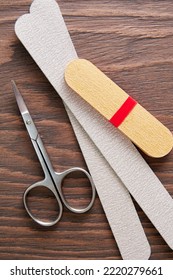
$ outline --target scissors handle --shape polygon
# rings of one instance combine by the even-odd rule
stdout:
[[[68,169],[61,173],[56,173],[55,171],[56,178],[55,176],[56,183],[57,189],[58,187],[58,192],[63,203],[66,207],[68,209],[72,212],[75,213],[81,214],[86,212],[92,208],[95,198],[95,195],[96,193],[94,184],[91,176],[85,169],[78,167],[74,167],[69,169]],[[70,174],[76,172],[80,172],[85,174],[89,181],[91,186],[91,199],[89,203],[86,207],[82,208],[75,208],[70,205],[67,201],[64,195],[62,190],[63,184],[64,179]]]
[[[23,200],[24,206],[26,210],[29,215],[34,221],[40,225],[47,227],[55,225],[60,219],[62,215],[63,209],[62,204],[56,191],[52,183],[52,186],[50,182],[47,182],[47,178],[44,179],[44,180],[37,182],[28,187],[25,191],[23,196]],[[59,209],[58,209],[57,213],[58,213],[56,218],[52,221],[48,221],[48,222],[38,219],[40,218],[35,217],[30,208],[28,205],[27,198],[30,192],[34,189],[39,188],[39,187],[43,187],[47,188],[52,192],[55,197],[58,204]]]
[[[65,172],[60,173],[54,172],[54,178],[56,186],[56,189],[52,182],[52,178],[50,178],[47,174],[44,180],[35,183],[28,187],[24,193],[23,198],[24,205],[26,210],[29,215],[34,221],[40,225],[48,227],[51,226],[55,225],[60,219],[62,215],[63,209],[62,202],[71,212],[81,214],[87,212],[92,206],[94,202],[95,198],[95,187],[92,179],[89,173],[84,169],[76,167],[63,171]],[[64,179],[71,173],[75,173],[73,172],[81,172],[85,174],[89,181],[91,186],[91,193],[92,191],[90,203],[84,208],[75,208],[70,205],[67,201],[63,193],[62,188]],[[57,212],[58,214],[56,218],[52,221],[45,221],[38,219],[40,218],[35,217],[30,208],[28,205],[27,198],[30,192],[34,189],[35,189],[39,187],[44,187],[48,189],[52,192],[56,199],[58,204],[59,209]]]

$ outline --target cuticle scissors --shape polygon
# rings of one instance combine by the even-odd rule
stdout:
[[[95,187],[91,176],[85,169],[78,167],[74,167],[64,171],[60,173],[54,171],[51,163],[40,136],[30,114],[22,97],[14,81],[11,81],[13,89],[19,109],[27,130],[36,153],[43,170],[45,177],[42,181],[37,182],[28,187],[25,191],[23,196],[23,200],[25,208],[30,217],[37,223],[43,226],[52,226],[56,224],[60,219],[62,215],[63,211],[63,203],[67,209],[74,213],[78,213],[81,214],[87,212],[93,205],[95,198]],[[63,181],[67,175],[71,173],[76,171],[84,173],[90,182],[92,192],[91,197],[90,203],[84,208],[75,208],[69,205],[63,194],[62,189],[62,185]],[[31,212],[27,204],[27,197],[30,191],[37,187],[41,187],[39,186],[48,188],[54,195],[57,201],[59,208],[58,215],[55,220],[46,222],[39,219],[34,216]]]

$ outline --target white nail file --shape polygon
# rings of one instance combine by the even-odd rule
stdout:
[[[108,123],[93,109],[71,90],[66,85],[64,79],[64,72],[66,67],[69,62],[77,57],[75,50],[65,25],[56,1],[52,0],[35,0],[31,7],[31,13],[23,16],[16,22],[16,34],[22,42],[38,65],[54,87],[62,98],[73,114],[114,170],[124,184],[148,216],[170,247],[173,247],[173,204],[172,199],[156,176],[154,174],[130,141],[118,131],[116,130]],[[148,244],[146,240],[144,241],[143,234],[140,227],[136,226],[138,233],[138,239],[140,239],[145,242],[145,249],[146,259],[148,256]],[[131,220],[132,224],[137,226],[138,220],[131,212]],[[126,234],[122,233],[124,238],[129,238],[129,241],[136,236],[128,236],[128,229],[125,225]],[[111,209],[111,215],[120,215],[120,211],[116,212],[118,207]],[[126,207],[127,199],[124,202],[124,210]],[[109,193],[109,185],[107,184],[106,188]],[[98,167],[97,174],[98,177],[100,173]],[[126,215],[125,209],[123,214]],[[88,148],[88,153],[91,151]],[[110,203],[107,200],[107,205]],[[137,247],[140,245],[137,242]],[[79,144],[82,146],[82,142]]]
[[[150,247],[147,240],[129,193],[121,181],[100,152],[91,140],[85,130],[81,127],[76,119],[68,108],[68,114],[75,132],[81,148],[84,154],[85,159],[96,186],[97,191],[107,218],[123,259],[148,259],[150,255]],[[44,65],[44,55],[48,56],[52,51],[56,53],[57,60],[56,64],[59,65],[56,76],[57,86],[58,91],[63,99],[63,96],[71,93],[62,81],[66,64],[70,59],[77,58],[76,52],[72,43],[60,11],[58,6],[54,0],[46,0],[40,1],[38,0],[33,2],[31,8],[31,12],[34,13],[34,22],[32,23],[29,19],[29,26],[27,26],[27,19],[28,15],[26,15],[19,20],[16,25],[16,32],[19,38],[33,57],[42,70],[44,69],[45,74],[54,85],[52,73],[57,70],[51,66],[51,60]],[[43,45],[41,49],[42,39],[46,33],[47,26],[52,26],[52,30],[50,34],[52,38],[49,42],[49,46],[43,51]],[[41,61],[36,59],[39,55],[43,56]],[[39,28],[34,36],[34,34],[37,28],[35,28],[35,23]],[[54,41],[54,34],[58,32],[55,42]],[[73,103],[73,99],[68,102]],[[33,24],[33,31],[31,26]]]
[[[133,203],[129,193],[116,174],[109,164],[108,164],[103,156],[99,151],[83,129],[77,120],[67,107],[66,108],[67,112],[78,140],[85,159],[89,168],[91,174],[96,186],[97,192],[110,225],[112,232],[115,237],[118,246],[123,259],[129,260],[136,259],[148,259],[150,255],[151,251],[150,247],[147,240]]]
[[[150,247],[147,240],[130,196],[127,190],[104,158],[99,152],[86,133],[78,123],[78,122],[68,109],[68,113],[74,130],[85,157],[89,169],[92,176],[106,215],[116,241],[123,259],[148,259],[150,255]],[[56,13],[56,23],[61,26],[57,29],[60,39],[64,37],[63,44],[58,40],[59,44],[55,50],[59,53],[58,58],[58,64],[60,67],[57,74],[57,79],[64,74],[64,64],[70,54],[71,58],[77,58],[75,50],[68,33],[59,9],[55,1],[35,1],[32,5],[31,10],[35,10],[35,16],[40,19],[44,19],[44,21],[36,23],[44,29],[44,23],[46,30],[46,25],[49,24],[44,14],[47,9],[49,10],[48,15],[52,17],[52,13],[51,11],[55,9]],[[20,38],[20,33],[27,37],[25,26],[21,25],[20,27],[18,26],[16,30],[19,38]],[[62,85],[61,90],[61,97],[67,89],[67,88]],[[39,41],[35,42],[35,47],[39,49]],[[26,46],[23,40],[23,43],[30,52],[31,45]],[[106,191],[105,185],[109,188],[109,192]],[[104,169],[104,173],[99,171]],[[65,49],[62,48],[66,45]],[[32,33],[33,34],[35,29],[34,29]],[[52,71],[53,69],[48,70]]]

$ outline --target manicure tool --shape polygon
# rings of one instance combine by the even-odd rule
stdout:
[[[66,170],[60,173],[54,171],[51,163],[40,136],[30,114],[22,97],[14,81],[12,81],[12,85],[13,89],[19,109],[24,122],[28,133],[36,153],[43,170],[45,176],[44,180],[35,183],[28,187],[24,193],[23,200],[25,208],[27,212],[32,219],[39,224],[43,226],[51,226],[57,223],[60,219],[62,215],[63,209],[63,203],[67,209],[74,213],[82,214],[88,211],[93,205],[95,198],[95,189],[93,181],[90,175],[86,170],[79,167],[74,167]],[[90,183],[92,192],[91,200],[87,207],[83,208],[75,208],[71,206],[67,201],[62,191],[63,181],[69,174],[75,172],[79,172],[84,173],[85,177],[87,177]],[[28,194],[34,189],[39,187],[44,187],[49,189],[54,195],[57,201],[59,208],[58,214],[55,220],[46,222],[39,219],[34,216],[32,212],[28,206],[27,199]]]
[[[68,85],[85,100],[107,119],[111,123],[128,137],[146,154],[152,157],[162,157],[169,153],[173,146],[173,136],[169,129],[166,127],[124,91],[88,60],[82,59],[76,59],[69,63],[65,71],[65,78]]]
[[[81,98],[76,98],[76,95],[67,86],[64,80],[64,72],[67,65],[71,60],[77,58],[76,51],[70,37],[57,2],[53,0],[34,0],[30,8],[30,14],[24,15],[18,19],[15,25],[15,30],[16,34],[38,65],[48,79],[54,87],[63,100],[73,128],[84,156],[89,170],[91,174],[108,221],[110,225],[113,235],[116,241],[123,259],[148,259],[151,251],[150,246],[147,239],[128,190],[122,181],[118,176],[103,154],[102,149],[96,144],[101,136],[99,128],[93,121],[93,119],[98,123],[102,122],[101,118],[96,116],[95,111],[88,108],[90,115],[83,116],[87,111],[86,102],[81,102]],[[117,135],[117,140],[119,140],[124,147],[118,148],[114,142],[116,148],[113,155],[114,160],[119,160],[119,156],[123,156],[123,150],[130,148],[130,141],[122,139],[121,135]],[[97,140],[93,139],[93,135],[88,131],[92,128]],[[85,124],[79,122],[82,117]],[[106,122],[104,128],[109,130]],[[105,144],[102,137],[102,143],[104,147]]]

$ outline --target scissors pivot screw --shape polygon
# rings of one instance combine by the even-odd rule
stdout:
[[[26,123],[28,125],[29,125],[33,122],[31,120],[27,120]]]

